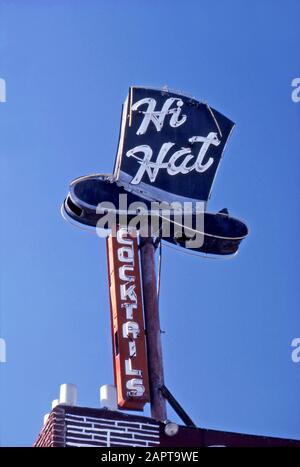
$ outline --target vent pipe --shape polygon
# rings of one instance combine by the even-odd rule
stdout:
[[[52,411],[58,404],[59,406],[59,400],[58,399],[54,399],[52,402]]]
[[[116,387],[113,385],[104,385],[100,387],[100,402],[101,408],[105,408],[109,410],[118,410],[117,399]]]
[[[43,421],[44,426],[45,426],[48,420],[50,414],[48,413],[47,412],[44,416]]]
[[[60,391],[59,404],[67,405],[71,406],[75,406],[77,402],[77,386],[73,384],[68,383],[66,384],[62,384],[60,387]]]

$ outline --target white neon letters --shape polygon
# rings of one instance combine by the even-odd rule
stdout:
[[[126,157],[136,159],[138,163],[138,168],[130,183],[136,185],[140,183],[146,174],[150,182],[154,183],[160,171],[164,169],[168,175],[173,176],[180,174],[188,174],[193,171],[200,173],[207,171],[214,164],[214,157],[209,157],[205,162],[205,157],[211,146],[218,146],[221,142],[215,132],[209,132],[207,136],[194,136],[190,137],[188,147],[182,147],[178,149],[172,154],[172,149],[176,144],[168,141],[162,144],[159,151],[155,155],[153,149],[147,144],[138,145],[126,151]],[[137,136],[146,134],[148,130],[160,132],[166,122],[173,128],[181,127],[187,120],[187,115],[182,114],[183,101],[179,98],[169,98],[164,101],[161,110],[156,110],[157,104],[156,99],[146,97],[134,103],[131,107],[131,112],[138,112],[144,116],[136,132]],[[193,154],[191,145],[196,148],[197,154]],[[167,115],[171,118],[166,119]]]
[[[161,111],[156,111],[156,100],[152,98],[145,98],[136,102],[131,108],[132,111],[137,111],[140,106],[147,105],[146,111],[139,111],[145,115],[140,126],[137,132],[137,135],[145,134],[151,121],[155,126],[156,130],[159,132],[163,127],[164,122],[167,115],[171,115],[170,122],[170,126],[175,128],[183,124],[187,119],[186,115],[182,115],[180,119],[181,109],[183,105],[183,101],[179,98],[169,98],[165,101]],[[173,104],[176,104],[176,107],[171,108]]]
[[[126,154],[127,157],[133,157],[138,160],[140,166],[138,169],[136,174],[131,181],[131,184],[139,184],[146,172],[151,182],[155,182],[158,174],[161,169],[165,169],[169,175],[173,176],[179,174],[186,174],[194,170],[197,172],[202,173],[209,169],[214,162],[214,158],[210,157],[204,164],[205,157],[210,146],[218,146],[221,142],[218,138],[216,132],[210,132],[207,137],[195,136],[188,140],[192,144],[202,143],[197,155],[195,156],[191,153],[191,148],[183,148],[173,153],[167,162],[165,159],[169,153],[170,149],[176,144],[169,142],[163,144],[157,156],[156,161],[152,160],[153,151],[149,145],[143,145],[137,146],[130,150]],[[142,153],[142,157],[138,156]]]
[[[133,240],[128,237],[128,233],[126,228],[121,228],[117,230],[117,236],[118,247],[117,252],[118,260],[121,264],[118,268],[118,273],[120,284],[120,290],[121,306],[125,314],[125,319],[122,325],[122,338],[128,340],[128,350],[127,357],[123,362],[126,376],[130,378],[126,382],[126,389],[130,397],[142,397],[146,389],[143,382],[143,373],[141,369],[134,367],[137,354],[137,346],[136,342],[140,338],[141,332],[138,322],[136,322],[134,317],[135,313],[138,308],[138,299],[136,291],[136,278],[134,272],[134,255]]]

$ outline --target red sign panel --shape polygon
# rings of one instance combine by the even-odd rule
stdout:
[[[107,239],[107,248],[110,294],[110,301],[113,345],[115,382],[117,389],[118,406],[122,409],[137,410],[142,410],[145,403],[150,402],[146,348],[143,314],[138,247],[136,236],[130,235],[126,227],[117,227],[117,231]]]

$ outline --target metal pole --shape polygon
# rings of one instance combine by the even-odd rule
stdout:
[[[160,389],[164,384],[163,363],[162,355],[161,334],[159,316],[156,279],[155,266],[155,247],[153,237],[141,238],[140,243],[141,265],[144,306],[146,334],[148,363],[151,406],[151,415],[155,420],[164,421],[167,419],[166,406],[166,401]]]

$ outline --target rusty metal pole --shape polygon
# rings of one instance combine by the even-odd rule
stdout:
[[[151,415],[155,420],[163,421],[167,420],[166,401],[160,389],[164,384],[163,361],[162,354],[161,337],[158,304],[155,264],[155,247],[153,237],[140,237],[140,243],[141,265],[143,293],[144,307],[148,363],[150,388],[151,408]]]

